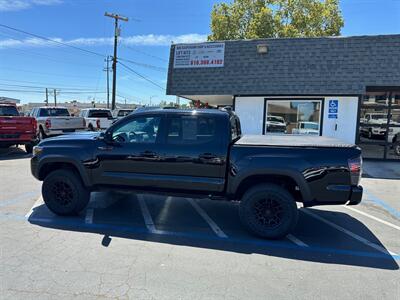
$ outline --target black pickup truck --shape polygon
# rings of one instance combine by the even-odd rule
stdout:
[[[170,195],[202,198],[209,197],[216,200],[240,201],[239,212],[243,225],[253,233],[266,238],[279,238],[285,236],[295,227],[298,218],[297,201],[307,207],[326,204],[358,204],[362,197],[362,189],[359,185],[362,161],[360,149],[356,145],[342,143],[337,140],[317,136],[271,135],[264,136],[242,135],[239,118],[229,110],[200,109],[192,110],[159,109],[134,113],[118,121],[103,133],[79,133],[47,139],[34,148],[34,154],[31,160],[31,172],[37,179],[43,181],[42,190],[43,199],[50,210],[59,215],[77,214],[85,208],[89,200],[91,191],[112,189],[138,192],[161,193]]]

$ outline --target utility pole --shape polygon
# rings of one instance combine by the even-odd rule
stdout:
[[[56,89],[54,89],[54,90],[54,105],[57,106],[57,95],[56,97],[57,93]]]
[[[116,100],[116,71],[117,65],[116,67],[117,61],[117,49],[118,37],[120,34],[120,30],[118,27],[118,21],[121,20],[127,22],[128,18],[121,16],[117,15],[119,14],[108,13],[106,11],[105,16],[109,17],[114,18],[115,22],[114,46],[114,51],[112,68],[113,72],[113,78],[112,99],[112,110],[116,109],[115,108]]]
[[[107,63],[107,65],[105,69],[103,70],[107,72],[107,108],[109,108],[109,95],[110,97],[109,90],[109,73],[110,69],[109,66],[110,58],[112,57],[108,56],[107,57],[105,60]]]
[[[48,88],[46,88],[46,100],[45,101],[47,107],[48,105]]]

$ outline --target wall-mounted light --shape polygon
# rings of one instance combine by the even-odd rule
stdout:
[[[267,44],[258,44],[257,47],[257,53],[262,54],[266,54],[268,52],[268,48]]]

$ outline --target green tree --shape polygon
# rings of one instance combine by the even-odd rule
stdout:
[[[339,0],[234,0],[230,3],[223,3],[215,4],[211,13],[211,28],[212,34],[208,36],[208,40],[250,39],[256,38],[301,37],[338,36],[344,23],[339,6]]]

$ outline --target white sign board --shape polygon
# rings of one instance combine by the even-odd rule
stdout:
[[[201,44],[184,44],[175,46],[174,61],[174,68],[197,68],[220,67],[224,67],[224,57],[225,43],[203,43]]]

